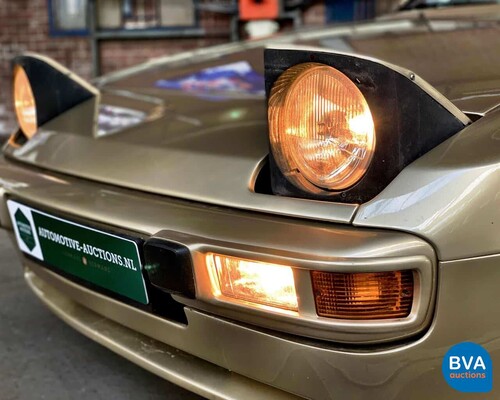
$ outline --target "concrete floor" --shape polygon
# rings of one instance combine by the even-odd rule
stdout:
[[[74,400],[87,399],[91,400],[136,399],[200,399],[200,398],[145,371],[86,338],[66,325],[46,309],[29,290],[23,281],[21,266],[5,232],[0,231],[0,400],[32,400],[36,399],[65,400],[70,399]]]

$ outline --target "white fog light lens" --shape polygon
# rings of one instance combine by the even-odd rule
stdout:
[[[206,262],[212,281],[213,290],[220,295],[249,302],[292,311],[297,311],[298,307],[292,268],[287,266],[255,261],[211,253],[207,253]]]

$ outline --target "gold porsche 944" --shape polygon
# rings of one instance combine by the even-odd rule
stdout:
[[[88,82],[43,55],[27,53],[13,59],[15,109],[19,127],[5,146],[0,163],[0,224],[16,242],[28,286],[59,317],[85,335],[152,372],[205,397],[225,399],[456,399],[463,395],[453,382],[487,385],[475,391],[500,393],[500,5],[402,12],[373,22],[292,33],[266,40],[224,45],[159,59]],[[457,353],[445,358],[453,346],[463,343],[481,348],[489,357]]]

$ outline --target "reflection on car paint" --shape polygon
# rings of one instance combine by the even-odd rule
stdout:
[[[145,112],[140,111],[127,108],[108,105],[99,105],[98,122],[98,129],[97,136],[104,136],[132,126],[137,125],[145,120],[146,116]]]
[[[246,60],[234,63],[203,69],[198,72],[187,75],[174,79],[162,79],[155,82],[155,86],[163,89],[178,90],[183,92],[190,93],[213,100],[222,100],[225,98],[224,94],[249,95],[265,96],[264,81],[264,76],[254,70]]]

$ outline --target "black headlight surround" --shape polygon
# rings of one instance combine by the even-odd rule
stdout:
[[[37,115],[37,124],[39,127],[73,107],[81,103],[94,97],[99,97],[100,94],[98,90],[58,63],[51,59],[35,53],[27,53],[16,57],[12,61],[12,70],[18,65],[22,67],[26,73],[35,99]]]
[[[411,72],[374,60],[351,55],[311,50],[269,48],[265,50],[264,59],[265,63],[266,97],[268,99],[274,83],[285,70],[297,64],[313,62],[329,65],[344,73],[359,89],[367,101],[374,120],[377,143],[372,161],[366,173],[355,185],[340,191],[330,191],[319,188],[314,194],[292,184],[278,168],[270,147],[270,165],[272,192],[277,195],[334,201],[346,203],[364,203],[376,196],[394,179],[403,168],[465,127],[469,123],[468,118],[445,99],[441,99],[425,90],[422,83],[433,89]]]

